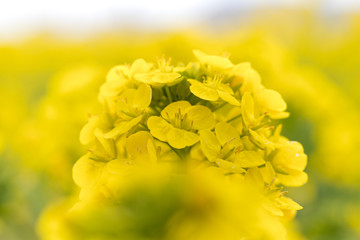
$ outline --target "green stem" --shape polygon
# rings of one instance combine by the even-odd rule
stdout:
[[[141,123],[139,124],[146,129],[148,132],[149,130],[149,129],[145,124]]]
[[[180,154],[182,153],[178,150],[174,149],[172,150],[178,155],[181,160],[183,159],[183,154]]]
[[[225,102],[221,104],[220,105],[213,109],[213,113],[214,112],[220,109],[228,103],[226,102]]]
[[[172,102],[172,98],[169,87],[167,86],[165,86],[165,90],[169,101],[171,103]]]
[[[249,140],[256,146],[262,150],[265,150],[265,148],[258,143],[252,136],[253,135],[249,134]]]
[[[242,116],[242,114],[240,114],[226,121],[229,122],[234,121],[235,120]]]
[[[180,160],[186,159],[186,158],[188,154],[186,149],[188,148],[178,149],[177,149],[173,147],[167,142],[165,143],[179,156]]]
[[[271,123],[271,122],[270,118],[269,120],[259,124],[259,125],[256,126],[251,128],[251,130],[255,130],[254,131],[259,129]]]

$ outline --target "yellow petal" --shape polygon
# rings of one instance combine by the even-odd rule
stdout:
[[[246,74],[247,71],[251,68],[251,64],[248,62],[242,62],[244,63],[240,63],[235,65],[229,70],[229,74],[232,75],[242,75]]]
[[[104,102],[104,99],[114,97],[116,96],[124,90],[124,87],[126,80],[122,81],[117,81],[105,82],[100,88],[100,92],[99,97],[100,101]]]
[[[152,81],[153,73],[142,73],[140,74],[135,74],[135,77],[134,75],[135,80],[139,81],[140,82],[148,84],[152,84]]]
[[[204,106],[198,105],[191,107],[187,109],[186,114],[187,112],[187,117],[189,121],[192,121],[192,129],[200,130],[205,129],[209,129],[213,127],[215,120],[213,115],[210,109]]]
[[[148,128],[149,128],[152,135],[162,141],[167,141],[167,136],[166,138],[167,133],[172,127],[167,121],[160,117],[156,116],[153,116],[149,118],[147,122]]]
[[[121,94],[118,99],[117,104],[117,108],[118,114],[120,114],[124,119],[128,119],[130,117],[132,118],[137,116],[143,113],[143,112],[150,104],[152,97],[152,91],[150,86],[145,84],[141,84],[138,89],[127,89],[121,93]]]
[[[245,182],[250,185],[250,186],[255,187],[262,190],[264,186],[264,181],[262,177],[261,173],[257,167],[252,167],[254,168],[249,168],[246,173],[245,178]]]
[[[221,145],[224,146],[226,142],[228,145],[229,143],[232,147],[236,147],[240,145],[240,137],[238,131],[233,127],[229,124],[224,122],[220,122],[216,124],[215,129],[216,136]]]
[[[175,118],[175,114],[179,114],[179,111],[182,115],[185,114],[186,110],[191,107],[191,104],[187,101],[176,101],[178,102],[174,102],[165,107],[161,112],[161,116],[169,121],[170,121]]]
[[[108,73],[106,79],[106,81],[100,88],[99,100],[103,103],[106,98],[109,98],[117,96],[123,90],[125,85],[125,84],[130,80],[126,77],[129,69],[128,66],[123,65],[119,65],[112,68]]]
[[[140,131],[134,134],[133,134],[127,139],[126,143],[126,147],[127,153],[129,158],[136,161],[136,163],[146,164],[151,163],[152,160],[150,158],[151,156],[149,151],[149,147],[151,148],[155,148],[152,135],[149,132],[145,131]]]
[[[98,128],[96,128],[94,132],[94,134],[103,147],[103,150],[104,148],[106,154],[111,158],[115,158],[116,153],[114,141],[111,139],[109,139],[105,138],[105,136],[102,130]]]
[[[116,159],[118,160],[113,160],[108,162],[105,167],[105,169],[107,173],[119,176],[126,176],[130,173],[133,168],[133,164],[126,163],[126,160],[120,160]],[[118,179],[121,180],[123,179]]]
[[[150,63],[148,63],[143,59],[136,59],[131,66],[130,70],[129,71],[129,76],[130,78],[134,77],[135,74],[148,72],[152,67],[154,65]]]
[[[105,138],[114,138],[129,131],[129,130],[140,122],[142,118],[142,115],[139,116],[129,121],[123,121],[119,123],[110,131],[105,134],[104,135]]]
[[[202,99],[210,101],[216,101],[219,97],[218,91],[213,88],[207,86],[207,85],[200,82],[196,80],[189,79],[187,80],[191,83],[190,90],[194,95]]]
[[[256,71],[251,68],[250,67],[243,75],[244,81],[241,87],[241,93],[244,94],[245,92],[249,92],[253,93],[258,91],[264,87],[261,84],[261,80],[260,76]]]
[[[286,142],[286,144],[279,148],[273,158],[272,161],[274,168],[287,173],[291,172],[293,170],[299,171],[303,171],[305,169],[307,162],[307,156],[308,155],[304,154],[302,145],[297,142],[293,141],[291,142]]]
[[[272,184],[276,177],[275,172],[270,162],[266,162],[265,167],[259,168],[260,171],[266,184]]]
[[[231,94],[227,92],[218,90],[217,92],[221,99],[225,100],[224,101],[229,103],[235,106],[240,106],[240,102]]]
[[[158,78],[159,80],[157,81],[161,83],[165,83],[170,86],[171,86],[176,83],[177,83],[182,80],[181,75],[180,73],[176,72],[173,72],[169,73],[163,73],[159,74]]]
[[[175,72],[165,73],[159,72],[161,73],[155,73],[152,78],[152,82],[159,83],[167,84],[176,83],[180,80],[181,80],[181,74]]]
[[[273,142],[279,142],[280,140],[282,128],[282,124],[279,124],[275,129],[271,138]]]
[[[265,164],[265,162],[263,158],[258,152],[252,151],[243,151],[235,155],[235,164],[243,168],[249,168],[259,166]]]
[[[262,199],[264,200],[263,207],[268,211],[274,215],[277,216],[284,216],[284,215],[283,211],[280,210],[277,204],[274,203],[274,202],[267,198]]]
[[[219,158],[215,160],[215,163],[221,168],[227,171],[234,173],[245,173],[246,171],[238,165],[234,164],[233,162],[227,161]]]
[[[267,138],[262,135],[261,135],[255,131],[249,129],[249,134],[250,132],[249,138],[260,146],[265,149],[266,148],[271,149],[269,150],[274,150],[274,144],[267,139]]]
[[[81,144],[86,145],[95,140],[94,130],[98,127],[99,117],[97,116],[92,116],[89,120],[87,124],[83,127],[80,133],[80,140]]]
[[[221,70],[228,69],[234,66],[229,59],[224,57],[212,55],[208,55],[198,50],[193,50],[193,52],[194,54],[201,64],[205,65],[209,65],[217,69]]]
[[[283,112],[273,111],[269,111],[268,114],[271,117],[269,118],[276,119],[284,119],[289,117],[290,113],[288,112]]]
[[[136,89],[127,89],[121,93],[119,97],[119,102],[118,100],[117,105],[120,111],[129,112],[131,111],[131,109],[130,107],[134,105],[135,96],[136,92]]]
[[[181,74],[174,72],[167,73],[161,72],[151,72],[153,73],[149,73],[137,74],[135,75],[135,79],[138,81],[149,84],[155,86],[160,87],[164,85],[168,85],[170,86],[175,84],[182,80],[181,75]]]
[[[192,132],[187,131],[183,129],[173,128],[171,128],[167,133],[167,139],[169,144],[173,147],[179,149],[185,148],[185,147],[194,145],[196,143],[199,141],[199,136],[196,134]]]
[[[151,164],[155,164],[157,161],[158,157],[158,153],[153,139],[148,139],[147,147],[148,149],[149,155],[149,159]]]
[[[269,89],[263,89],[255,93],[255,99],[259,105],[263,106],[266,110],[273,110],[281,112],[282,111],[286,110],[286,104],[279,93],[273,90]]]
[[[199,130],[200,136],[200,138],[201,148],[204,154],[205,154],[209,161],[213,161],[217,158],[220,153],[221,146],[216,137],[210,130],[201,130],[200,132]]]
[[[152,99],[152,91],[150,86],[145,84],[142,84],[136,91],[134,98],[134,103],[133,107],[138,109],[141,111],[145,110],[150,104]]]
[[[249,92],[247,92],[243,95],[242,100],[242,111],[243,119],[246,125],[248,125],[254,122],[255,121],[254,102],[253,98]]]
[[[231,95],[235,94],[234,93],[231,87],[228,85],[221,83],[219,83],[217,87],[217,90],[222,92],[227,93]]]
[[[100,162],[89,159],[89,154],[85,154],[87,155],[82,156],[74,165],[72,173],[73,174],[73,178],[76,184],[81,187],[90,187],[94,185],[98,180],[101,174],[102,170],[105,165],[105,163],[104,162]]]
[[[292,172],[292,173],[288,175],[280,174],[278,172],[277,177],[277,178],[279,181],[281,183],[286,186],[293,187],[299,187],[305,184],[308,180],[308,176],[305,172],[301,172],[300,171],[296,172]]]
[[[286,210],[300,210],[303,208],[300,205],[291,199],[287,197],[283,196],[280,197],[275,199],[276,203],[278,204],[279,208]]]
[[[128,80],[124,77],[128,75],[129,67],[124,65],[119,65],[114,67],[108,72],[108,73],[106,77],[106,82],[119,82],[122,84],[126,83],[127,81]]]

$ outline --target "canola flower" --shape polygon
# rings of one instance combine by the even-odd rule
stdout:
[[[274,126],[273,119],[287,118],[286,105],[280,94],[263,86],[259,76],[249,63],[234,64],[226,57],[210,55],[194,50],[197,61],[186,65],[171,66],[169,61],[158,59],[158,66],[138,59],[131,65],[120,65],[110,70],[106,81],[100,89],[99,99],[103,106],[103,112],[99,115],[92,115],[80,134],[80,141],[89,150],[73,167],[73,177],[76,184],[81,187],[80,200],[57,225],[64,235],[48,231],[43,234],[45,239],[77,239],[85,238],[95,232],[94,239],[115,239],[122,236],[128,239],[232,239],[287,239],[284,223],[293,217],[302,207],[285,195],[284,186],[300,186],[306,183],[307,175],[303,172],[308,160],[300,143],[290,141],[281,135],[281,126]],[[143,206],[154,207],[157,211],[140,212]],[[131,223],[124,223],[131,213]],[[116,229],[115,222],[121,222],[120,228]],[[145,205],[136,205],[140,200]],[[149,230],[150,225],[155,229]]]
[[[18,137],[13,145],[20,156],[22,165],[33,170],[36,174],[45,173],[48,179],[48,183],[52,182],[58,186],[61,186],[62,191],[70,192],[73,188],[71,178],[71,169],[74,162],[74,158],[82,153],[81,145],[78,141],[70,140],[78,136],[78,129],[81,127],[89,112],[97,111],[99,105],[96,100],[97,91],[101,84],[102,68],[96,65],[81,65],[62,70],[52,78],[49,84],[47,95],[39,102],[39,106],[34,113],[34,116],[30,117],[24,121],[18,132]],[[68,178],[68,182],[63,180]]]
[[[256,68],[261,74],[264,85],[280,92],[291,108],[292,115],[289,125],[295,125],[296,132],[286,133],[296,139],[300,139],[305,134],[315,135],[317,140],[307,141],[306,149],[312,160],[311,167],[314,175],[319,173],[326,177],[329,185],[348,184],[359,185],[359,165],[357,160],[359,143],[357,120],[358,110],[355,105],[349,106],[350,101],[358,100],[356,78],[358,61],[356,51],[359,23],[349,22],[353,29],[348,32],[337,35],[332,31],[316,24],[314,19],[307,19],[309,14],[301,16],[303,26],[294,28],[294,18],[298,24],[299,13],[295,10],[283,16],[279,13],[273,14],[277,20],[269,25],[270,17],[266,17],[266,31],[259,29],[260,25],[254,25],[251,31],[241,31],[241,27],[231,34],[214,37],[204,36],[201,41],[195,33],[178,33],[173,36],[166,36],[167,40],[161,39],[161,44],[154,43],[159,37],[148,38],[138,37],[150,42],[139,44],[122,39],[132,34],[104,36],[98,41],[91,39],[85,40],[95,48],[87,49],[89,44],[54,44],[54,39],[43,39],[31,40],[18,47],[3,46],[1,50],[4,56],[2,74],[3,79],[2,84],[11,83],[11,89],[2,86],[3,114],[1,127],[4,131],[5,143],[10,139],[9,135],[16,139],[19,135],[14,133],[18,128],[20,121],[29,109],[24,107],[32,103],[31,108],[36,107],[29,95],[40,97],[39,89],[54,71],[63,67],[64,59],[75,61],[103,63],[108,68],[118,62],[133,60],[135,56],[141,56],[146,59],[164,52],[176,59],[186,62],[191,52],[184,49],[199,48],[215,51],[222,50],[223,46],[231,52],[233,62],[248,60],[255,64]],[[85,106],[94,106],[93,102],[84,99],[84,95],[89,93],[89,89],[83,89],[81,93],[61,109],[61,118],[65,117],[72,121],[76,120],[77,126],[69,131],[70,122],[58,122],[50,125],[45,114],[37,118],[37,128],[45,133],[35,144],[22,144],[16,151],[27,157],[25,161],[48,168],[46,182],[50,179],[70,188],[69,181],[63,181],[75,159],[83,151],[75,135],[89,112],[96,114],[97,110],[84,110],[84,105],[69,114],[68,106],[72,106],[81,99]],[[314,194],[314,190],[301,195],[309,200],[301,202],[307,206],[307,216],[305,211],[297,220],[301,222],[303,233],[311,239],[319,235],[335,239],[346,238],[327,230],[330,226],[341,231],[349,231],[343,218],[333,213],[323,201],[332,201],[340,213],[353,200],[343,193],[334,193],[327,195]],[[324,187],[315,181],[306,185],[318,192]],[[285,36],[286,46],[274,46],[277,38],[284,40]],[[305,131],[299,120],[310,124],[314,127]],[[313,36],[305,29],[313,29],[319,39],[314,42]],[[57,191],[56,188],[39,188],[39,192]],[[38,212],[40,207],[37,200],[30,208]],[[15,103],[27,96],[22,108]],[[24,88],[20,95],[15,80]],[[58,143],[56,147],[48,148],[47,144]],[[58,153],[60,149],[66,150],[67,155]],[[40,177],[44,174],[36,169],[35,173]],[[312,65],[311,72],[303,65]],[[52,101],[65,102],[61,99],[56,100],[54,95]],[[311,210],[311,205],[315,205],[316,212]],[[47,195],[33,193],[38,197]],[[35,51],[40,46],[44,51]],[[59,164],[54,165],[54,156]],[[31,84],[24,84],[28,80],[32,80]],[[322,71],[327,77],[318,74]],[[315,147],[315,154],[310,153]],[[333,197],[342,196],[341,200]],[[318,218],[312,217],[315,212]],[[294,68],[299,62],[301,66]],[[286,124],[287,132],[290,126]],[[9,96],[13,92],[14,98]],[[15,68],[23,71],[14,71]],[[71,136],[66,134],[72,132]]]

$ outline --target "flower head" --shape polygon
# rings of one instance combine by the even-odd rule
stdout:
[[[233,64],[227,57],[208,55],[195,49],[194,53],[198,61],[182,67],[175,67],[163,58],[159,60],[157,66],[139,59],[130,66],[118,66],[110,71],[107,81],[101,89],[104,110],[102,114],[91,116],[88,123],[81,129],[80,140],[89,150],[74,166],[73,175],[75,181],[81,188],[80,200],[101,199],[116,203],[123,201],[126,190],[145,179],[156,182],[159,174],[166,179],[161,178],[161,182],[166,182],[171,179],[191,185],[193,181],[204,179],[211,185],[201,184],[196,191],[206,194],[216,184],[244,193],[241,197],[254,211],[242,208],[240,212],[233,211],[240,199],[234,200],[239,194],[223,196],[231,206],[219,206],[215,203],[223,201],[221,196],[197,194],[195,199],[189,198],[185,200],[185,206],[195,209],[203,219],[198,219],[188,211],[169,213],[171,220],[183,224],[180,229],[188,229],[186,224],[204,220],[212,226],[209,220],[213,209],[221,209],[228,212],[232,219],[240,219],[231,230],[228,240],[248,236],[252,239],[284,239],[284,232],[280,219],[287,219],[302,207],[285,195],[284,186],[300,186],[306,182],[308,176],[304,172],[307,160],[301,144],[289,140],[281,136],[281,125],[277,126],[273,120],[287,117],[286,104],[279,93],[263,86],[259,74],[247,63]],[[241,217],[245,212],[254,219],[263,219],[245,226],[240,232],[237,224],[247,224]],[[167,217],[164,225],[168,232],[176,232],[178,239],[184,239],[189,236],[173,229]],[[276,234],[272,234],[274,225],[267,227],[265,219],[278,223]],[[260,236],[251,226],[257,226],[258,232],[267,232]],[[203,238],[209,238],[205,231],[201,231]],[[247,203],[246,199],[257,199]],[[158,192],[154,190],[153,196],[157,196]],[[153,176],[146,179],[142,176]],[[223,191],[227,194],[233,191]]]

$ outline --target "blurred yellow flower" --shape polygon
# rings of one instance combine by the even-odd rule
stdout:
[[[184,69],[182,68],[174,68],[174,67],[170,65],[170,58],[167,62],[164,58],[162,58],[158,60],[158,69],[153,70],[148,73],[139,73],[135,75],[135,79],[138,81],[148,84],[155,87],[161,87],[165,85],[170,86],[177,84],[178,82],[182,80],[181,76],[182,75],[178,72]]]
[[[79,201],[60,224],[76,239],[87,238],[93,228],[102,237],[109,239],[119,238],[136,239],[142,237],[164,239],[234,239],[239,237],[243,239],[285,239],[286,233],[284,222],[289,220],[303,207],[284,195],[283,186],[299,186],[306,183],[297,177],[302,175],[307,162],[301,145],[287,140],[280,135],[281,128],[272,126],[272,119],[285,118],[286,104],[278,92],[263,87],[248,63],[233,65],[228,58],[209,55],[195,50],[194,54],[200,60],[183,67],[173,67],[168,60],[160,59],[157,68],[141,59],[128,66],[121,65],[110,71],[107,81],[100,90],[100,100],[104,107],[101,115],[92,115],[80,133],[80,141],[89,151],[73,166],[73,177],[76,184],[81,188]],[[248,77],[248,87],[242,88],[246,81],[240,82],[241,74]],[[145,226],[151,226],[152,231],[141,231]],[[120,228],[115,227],[115,222],[122,223]],[[112,87],[108,82],[116,82]],[[159,225],[152,225],[159,220]],[[204,83],[198,81],[203,77]],[[69,226],[75,226],[73,231]]]

